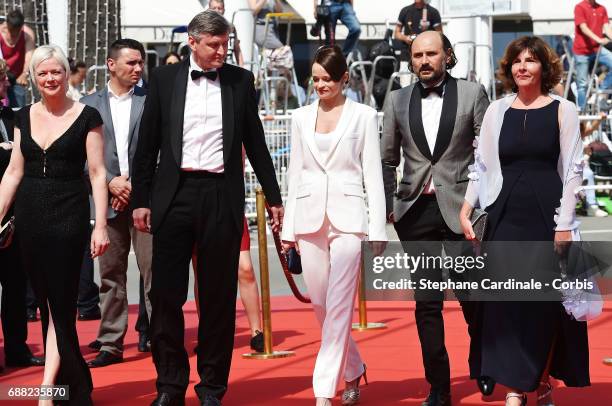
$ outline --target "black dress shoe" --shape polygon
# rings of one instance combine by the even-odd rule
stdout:
[[[106,366],[122,362],[124,357],[121,355],[115,355],[107,351],[100,351],[98,355],[92,360],[86,363],[91,368],[103,367]]]
[[[141,352],[150,352],[151,348],[149,338],[147,334],[141,333],[139,334],[138,351]]]
[[[221,401],[215,397],[207,393],[201,401],[201,406],[222,406]]]
[[[88,346],[89,348],[97,351],[101,351],[100,350],[102,346],[102,344],[100,341],[96,340],[93,341],[88,344]]]
[[[78,320],[81,321],[86,321],[99,320],[101,319],[101,315],[100,310],[86,313],[81,313],[79,312],[78,316]]]
[[[450,392],[444,392],[437,390],[432,389],[429,394],[426,400],[422,404],[422,406],[451,406],[451,399]]]
[[[31,354],[28,354],[23,356],[14,358],[12,357],[6,357],[5,363],[7,367],[21,367],[40,366],[44,366],[45,362],[45,359],[41,357],[36,357]]]
[[[261,353],[265,352],[264,351],[264,336],[262,332],[260,331],[256,331],[256,335],[251,338],[250,343],[250,348],[256,352]]]
[[[494,390],[496,382],[493,378],[486,376],[482,376],[477,379],[477,385],[480,391],[484,396],[488,396],[492,394]]]
[[[37,313],[36,309],[27,309],[27,321],[30,322],[37,322],[38,320]]]
[[[184,397],[177,395],[173,396],[168,393],[163,392],[158,394],[157,398],[152,402],[150,406],[184,406],[185,404]]]

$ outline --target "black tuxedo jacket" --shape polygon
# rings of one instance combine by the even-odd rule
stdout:
[[[161,224],[178,188],[181,170],[184,108],[189,68],[189,58],[178,64],[162,66],[154,70],[150,76],[148,95],[145,102],[135,157],[132,183],[134,208],[150,208],[152,212],[151,227],[153,234]],[[238,229],[242,228],[245,198],[242,153],[243,146],[270,205],[281,205],[282,201],[272,161],[265,140],[263,128],[258,113],[252,72],[226,64],[218,70],[221,89],[222,108],[224,173],[232,203],[231,209]]]

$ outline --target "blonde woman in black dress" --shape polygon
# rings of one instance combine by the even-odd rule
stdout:
[[[85,406],[92,404],[91,393],[93,387],[90,373],[80,352],[76,326],[76,306],[82,253],[86,245],[90,243],[92,258],[101,255],[109,245],[106,228],[107,194],[106,175],[103,160],[103,137],[101,128],[102,120],[97,110],[74,101],[66,95],[70,70],[65,56],[59,47],[43,45],[34,51],[30,64],[30,74],[42,97],[41,101],[18,111],[11,160],[0,185],[0,220],[4,218],[11,203],[15,200],[16,227],[21,237],[22,258],[41,308],[46,361],[42,385],[69,385],[69,399],[61,402],[40,399],[39,406],[58,404]],[[83,170],[87,160],[96,210],[96,223],[90,240],[88,190]]]

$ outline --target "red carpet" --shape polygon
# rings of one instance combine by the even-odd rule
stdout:
[[[292,350],[297,353],[295,357],[273,360],[246,360],[241,358],[241,354],[248,351],[249,333],[246,319],[241,307],[238,312],[235,348],[229,389],[223,405],[314,405],[311,388],[311,373],[319,343],[319,329],[309,306],[301,304],[291,297],[275,297],[272,302],[275,350]],[[369,304],[369,320],[387,323],[388,329],[354,334],[367,365],[370,383],[362,392],[362,405],[419,405],[427,393],[428,387],[424,379],[419,345],[413,316],[414,302],[382,303]],[[155,371],[149,354],[138,353],[136,349],[137,336],[133,328],[136,318],[136,306],[130,306],[130,327],[126,342],[125,363],[92,370],[95,389],[93,396],[96,405],[148,405],[155,397]],[[566,388],[556,381],[554,394],[557,406],[594,405],[612,405],[612,367],[602,364],[602,358],[612,356],[612,305],[608,304],[603,315],[589,325],[592,387],[581,389]],[[503,405],[503,388],[498,388],[491,398],[482,398],[473,382],[467,379],[467,332],[458,303],[447,303],[445,313],[447,331],[446,340],[451,359],[452,393],[455,405]],[[0,376],[0,385],[37,385],[42,377],[42,368],[8,369]],[[98,321],[78,322],[81,347],[87,360],[95,356],[86,346],[97,335]],[[185,305],[186,325],[186,348],[191,351],[195,345],[197,327],[194,302]],[[30,323],[29,345],[37,355],[42,355],[40,323]],[[192,372],[187,405],[199,405],[192,386],[196,382],[195,355],[190,353]],[[536,405],[532,394],[528,405]],[[36,404],[32,401],[12,404]],[[334,404],[341,404],[337,397]]]

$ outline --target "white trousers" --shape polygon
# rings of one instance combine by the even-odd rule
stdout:
[[[355,300],[360,272],[361,246],[364,234],[344,233],[334,228],[326,217],[320,230],[315,233],[298,235],[297,240],[300,251],[304,280],[317,318],[322,328],[321,344],[313,374],[313,386],[315,397],[334,398],[340,380],[353,381],[364,372],[363,362],[356,345],[350,334]]]

